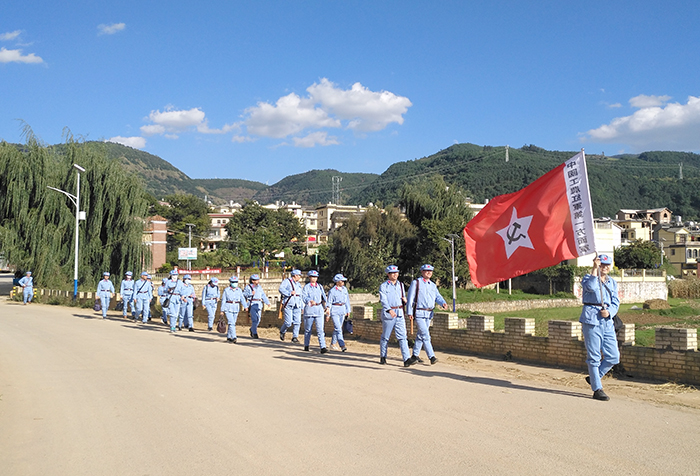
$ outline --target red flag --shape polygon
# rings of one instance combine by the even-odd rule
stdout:
[[[557,264],[564,260],[592,253],[595,249],[592,214],[585,159],[583,151],[518,192],[495,197],[464,227],[464,238],[472,282],[478,287],[498,282],[536,270]]]

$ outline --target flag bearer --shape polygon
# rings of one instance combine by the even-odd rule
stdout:
[[[292,327],[292,342],[299,343],[298,338],[301,322],[301,311],[304,306],[301,296],[302,292],[301,279],[301,271],[297,269],[291,270],[291,276],[283,281],[279,287],[279,291],[282,297],[280,304],[283,310],[283,323],[280,329],[280,339],[284,341],[287,330]]]
[[[136,316],[142,315],[142,323],[146,324],[148,322],[150,315],[150,303],[153,296],[153,286],[149,278],[148,273],[144,271],[141,274],[141,279],[135,283],[135,290]]]
[[[125,273],[125,278],[121,282],[120,289],[120,293],[123,305],[123,317],[126,318],[127,314],[127,308],[131,305],[132,316],[135,321],[136,317],[136,314],[134,298],[134,282],[132,278],[133,274],[130,270]]]
[[[233,276],[229,278],[229,286],[223,290],[221,309],[221,314],[226,316],[228,323],[227,342],[232,343],[237,343],[236,326],[237,317],[241,309],[248,310],[248,305],[244,293],[238,285],[239,280],[237,276]]]
[[[206,286],[204,286],[202,293],[202,302],[208,313],[208,329],[210,332],[213,328],[217,304],[220,297],[220,291],[218,287],[218,278],[213,277]]]
[[[431,264],[425,264],[420,267],[421,277],[413,280],[408,291],[407,312],[409,319],[414,319],[417,327],[416,339],[411,358],[412,363],[420,361],[419,357],[421,348],[424,348],[432,366],[439,361],[434,353],[429,332],[430,322],[433,317],[433,310],[436,304],[441,306],[445,311],[448,307],[446,302],[439,292],[436,285],[431,280],[434,268]]]
[[[328,304],[330,311],[330,316],[333,321],[334,329],[331,344],[331,349],[336,349],[338,344],[343,352],[347,350],[343,336],[343,323],[345,319],[350,314],[351,310],[348,292],[344,282],[348,280],[341,274],[336,274],[333,279],[335,284],[328,292]]]
[[[270,305],[269,300],[260,284],[259,285],[260,278],[258,274],[252,274],[249,279],[249,284],[244,290],[244,295],[246,299],[250,304],[249,308],[251,321],[250,334],[252,338],[256,339],[260,338],[257,333],[264,305]]]
[[[583,308],[579,321],[582,325],[582,332],[587,353],[586,361],[590,375],[586,379],[594,393],[592,397],[597,400],[606,401],[610,399],[603,390],[601,379],[613,366],[619,362],[619,351],[614,326],[613,317],[617,314],[619,307],[618,285],[615,280],[608,275],[612,267],[612,258],[604,253],[594,258],[591,273],[584,276],[581,283],[583,290],[582,296]]]
[[[24,277],[20,279],[18,283],[23,289],[23,304],[25,305],[32,300],[33,294],[33,279],[31,271],[27,271]]]
[[[106,319],[107,313],[110,303],[111,297],[113,297],[115,290],[114,286],[110,280],[110,273],[105,271],[103,274],[103,279],[98,283],[97,290],[97,294],[100,299],[101,303],[101,308],[103,319]]]
[[[405,290],[403,284],[398,281],[399,269],[394,265],[390,265],[385,270],[388,279],[380,285],[379,289],[380,301],[382,308],[381,312],[382,330],[382,334],[380,340],[380,364],[386,364],[387,350],[389,341],[392,331],[394,332],[399,344],[404,363],[404,367],[408,367],[414,363],[410,358],[410,353],[407,341],[406,325],[404,315],[403,307],[406,303]]]
[[[308,272],[310,282],[305,285],[302,291],[302,299],[305,305],[304,310],[304,325],[305,329],[304,344],[304,350],[309,351],[312,327],[315,324],[321,352],[323,354],[328,352],[325,341],[324,324],[324,311],[327,300],[325,292],[322,286],[317,283],[318,277],[318,271],[312,270]]]

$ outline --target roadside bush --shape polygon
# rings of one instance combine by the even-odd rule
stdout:
[[[696,299],[700,298],[700,279],[694,278],[688,278],[684,279],[678,279],[674,280],[669,283],[669,296],[675,298]]]

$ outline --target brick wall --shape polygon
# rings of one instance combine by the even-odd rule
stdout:
[[[576,369],[587,372],[586,355],[580,323],[576,321],[548,321],[548,337],[535,336],[535,320],[523,318],[505,318],[505,332],[494,332],[494,320],[492,316],[476,315],[461,319],[454,313],[436,313],[431,325],[431,339],[436,350],[448,350]],[[700,384],[700,354],[697,350],[697,329],[657,328],[655,348],[638,347],[634,345],[635,324],[625,324],[621,349],[621,362],[628,372],[638,377],[673,381],[696,385]],[[381,334],[381,323],[374,314],[373,307],[357,306],[353,308],[354,335],[364,339],[378,341]]]

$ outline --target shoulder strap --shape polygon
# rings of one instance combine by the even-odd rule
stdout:
[[[413,311],[412,315],[415,317],[416,317],[417,303],[418,294],[419,290],[419,279],[418,277],[415,281],[416,283],[416,287],[413,305]]]

